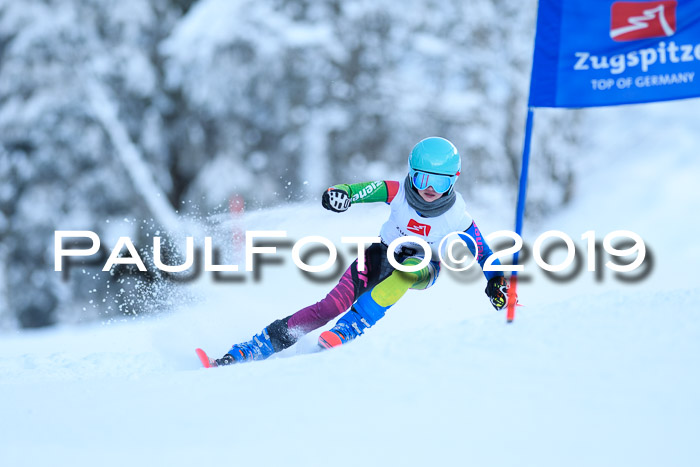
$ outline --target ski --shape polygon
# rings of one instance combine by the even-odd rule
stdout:
[[[329,349],[343,345],[340,337],[336,333],[329,331],[324,331],[319,335],[318,345],[320,349]]]
[[[218,366],[215,360],[211,358],[207,355],[205,351],[198,347],[195,351],[204,368],[211,368],[216,367]]]

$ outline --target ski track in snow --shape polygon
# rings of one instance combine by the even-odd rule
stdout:
[[[200,281],[192,286],[202,302],[161,317],[107,325],[67,327],[0,336],[0,465],[246,465],[315,465],[328,462],[338,465],[533,465],[548,466],[699,465],[695,443],[700,427],[700,327],[698,320],[700,284],[694,271],[700,252],[692,236],[698,226],[700,142],[692,125],[698,102],[684,102],[589,110],[601,121],[598,135],[592,138],[590,168],[579,182],[578,197],[569,209],[534,226],[526,223],[526,242],[547,229],[563,230],[581,245],[580,234],[591,229],[602,235],[616,229],[630,229],[641,235],[654,253],[655,267],[643,283],[622,284],[608,272],[600,283],[585,271],[573,281],[558,285],[531,268],[533,280],[520,287],[521,306],[512,326],[490,308],[483,293],[484,279],[463,284],[445,273],[431,291],[409,293],[367,335],[345,347],[326,352],[316,352],[316,332],[304,337],[297,345],[264,362],[210,370],[201,369],[193,350],[199,345],[217,357],[270,322],[323,297],[332,284],[312,284],[293,267],[288,250],[279,250],[285,265],[265,267],[262,282],[221,285]],[[340,245],[340,235],[374,235],[388,212],[385,206],[355,206],[344,216],[322,211],[316,206],[303,205],[247,214],[246,229],[287,229],[292,240],[307,235],[324,235]],[[484,207],[468,207],[484,232],[512,228],[509,215],[496,217]]]

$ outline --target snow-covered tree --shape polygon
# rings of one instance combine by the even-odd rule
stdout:
[[[481,186],[499,187],[512,202],[519,171],[535,16],[534,2],[480,0],[475,2],[414,0],[400,3],[386,1],[280,0],[270,2],[209,0],[200,2],[183,17],[161,49],[166,58],[166,75],[169,86],[182,91],[184,101],[201,116],[207,116],[211,161],[190,189],[193,197],[204,196],[211,171],[222,175],[221,185],[252,199],[268,203],[315,193],[328,183],[402,175],[409,148],[424,136],[443,135],[454,141],[464,154],[469,183],[460,184],[464,191],[476,197]],[[571,185],[570,168],[562,156],[575,143],[575,133],[558,131],[537,140],[537,148],[544,156],[533,163],[535,177],[542,174],[544,183],[555,186],[556,195],[534,191],[531,200],[531,214],[540,214],[562,204]],[[558,115],[551,127],[571,127],[575,114]],[[546,118],[539,126],[550,127]],[[557,171],[550,169],[556,159]]]
[[[199,0],[125,0],[117,3],[103,0],[0,0],[0,257],[2,261],[0,315],[12,315],[20,326],[50,325],[87,300],[105,301],[108,313],[125,309],[122,295],[113,292],[118,276],[96,281],[98,266],[86,266],[86,274],[73,273],[66,283],[53,269],[53,232],[58,229],[98,231],[109,248],[120,234],[149,242],[155,229],[171,233],[179,227],[178,213],[209,212],[240,195],[252,206],[315,198],[323,187],[334,183],[405,176],[407,155],[414,143],[427,136],[440,135],[453,140],[463,154],[465,170],[458,186],[472,203],[486,204],[511,217],[518,176],[535,19],[535,1],[506,0],[409,0],[399,3],[386,0]],[[577,134],[576,113],[544,113],[535,138],[528,213],[539,215],[559,206],[570,198]]]
[[[85,296],[96,287],[94,281],[76,274],[67,284],[53,270],[53,237],[55,229],[106,231],[105,220],[117,217],[155,218],[161,224],[173,207],[166,202],[159,213],[151,206],[160,185],[168,192],[170,182],[167,171],[159,170],[167,161],[167,152],[162,150],[161,111],[157,108],[161,94],[153,54],[169,16],[164,17],[157,4],[141,0],[118,2],[78,1],[49,1],[5,2],[0,9],[0,41],[3,45],[0,79],[0,176],[4,182],[0,200],[3,222],[0,228],[2,238],[7,296],[5,305],[13,310],[20,325],[27,327],[42,326],[54,322],[61,304],[71,305],[71,296]]]

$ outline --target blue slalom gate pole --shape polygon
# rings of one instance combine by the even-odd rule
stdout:
[[[523,222],[526,200],[527,182],[529,166],[531,139],[534,116],[534,107],[528,107],[525,131],[525,135],[522,160],[519,184],[518,200],[516,210],[515,232],[522,237]],[[507,311],[507,322],[512,322],[514,318],[515,312],[517,292],[517,271],[512,271],[509,297]],[[513,254],[513,266],[518,266],[519,250]]]

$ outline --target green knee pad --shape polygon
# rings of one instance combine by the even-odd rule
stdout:
[[[381,306],[388,307],[394,304],[410,289],[425,289],[430,283],[430,275],[429,268],[427,266],[417,271],[411,272],[407,272],[396,270],[371,290],[371,295],[375,302]],[[406,266],[413,266],[419,264],[421,259],[412,257],[405,260],[402,264]]]

